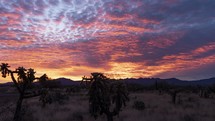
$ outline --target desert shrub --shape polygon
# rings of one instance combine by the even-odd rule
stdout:
[[[186,115],[183,117],[183,121],[195,121],[195,120],[192,116],[188,115]]]
[[[80,92],[81,90],[79,86],[73,86],[66,88],[66,92],[67,94],[76,93]]]
[[[132,84],[132,83],[127,86],[129,92],[141,92],[145,90],[147,88],[145,86],[137,84]]]
[[[70,120],[75,121],[83,121],[84,119],[83,114],[82,116],[81,112],[74,112],[72,115],[72,119]]]
[[[137,110],[144,110],[145,108],[145,103],[142,101],[135,101],[133,105],[133,108]]]
[[[42,95],[41,93],[39,101],[42,102],[42,107],[45,107],[47,103],[48,104],[55,103],[56,102],[60,104],[63,104],[65,100],[68,100],[69,99],[68,95],[62,93],[58,91],[51,91],[43,90]]]
[[[187,101],[190,102],[195,102],[196,100],[196,99],[192,97],[188,97]]]
[[[39,101],[42,102],[42,107],[45,107],[47,103],[48,104],[51,104],[52,102],[51,95],[49,95],[48,91],[44,90],[43,90],[41,95],[40,96]]]

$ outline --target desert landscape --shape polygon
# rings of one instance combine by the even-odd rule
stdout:
[[[215,9],[215,0],[0,0],[0,121],[215,121]]]
[[[114,121],[215,121],[215,114],[214,116],[215,109],[215,93],[207,93],[210,95],[205,97],[200,95],[200,90],[196,89],[189,89],[189,87],[184,87],[182,91],[177,94],[175,105],[172,101],[172,96],[165,90],[160,89],[156,90],[154,86],[148,87],[142,87],[137,88],[134,86],[130,86],[129,99],[126,106],[122,108],[122,109],[118,115],[114,117]],[[48,104],[43,107],[42,103],[38,97],[27,99],[23,102],[22,111],[23,121],[95,121],[95,119],[90,115],[89,110],[89,99],[88,90],[77,86],[76,89],[73,85],[72,87],[66,87],[54,88],[51,90],[60,92],[66,95],[67,98],[62,100],[62,102],[55,102]],[[0,94],[1,98],[0,117],[1,121],[12,121],[16,104],[18,96],[17,92],[15,88],[10,86],[11,87],[0,87]],[[101,114],[96,121],[106,121],[106,116]]]

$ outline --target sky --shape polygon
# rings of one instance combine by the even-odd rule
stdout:
[[[52,78],[66,77],[75,80],[80,80],[84,75],[88,75],[92,72],[102,72],[114,78],[131,78],[150,77],[171,78],[173,77],[185,80],[193,80],[214,77],[215,73],[215,0],[0,0],[0,63],[9,63],[11,71],[20,66],[27,68],[35,68],[38,77],[45,73]],[[5,79],[0,79],[4,81],[9,81],[9,78]]]

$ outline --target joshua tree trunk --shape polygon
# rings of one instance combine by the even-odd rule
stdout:
[[[175,105],[176,103],[176,97],[177,93],[175,92],[173,92],[172,97],[172,101]]]
[[[176,99],[179,92],[178,90],[174,90],[172,93],[171,91],[172,101],[175,105],[176,103]]]
[[[16,108],[13,121],[21,121],[21,109],[23,100],[23,96],[21,93],[20,96],[17,102]]]
[[[156,79],[155,85],[155,89],[158,90],[158,83]]]

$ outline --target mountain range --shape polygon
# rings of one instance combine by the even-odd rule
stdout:
[[[119,80],[129,84],[136,84],[148,86],[155,84],[156,82],[159,83],[167,83],[171,85],[182,86],[207,86],[215,84],[215,77],[213,78],[205,79],[189,81],[184,80],[180,80],[176,78],[163,79],[157,78],[137,78],[139,79],[131,78],[121,79]],[[57,82],[62,86],[66,86],[79,85],[81,81],[74,81],[70,79],[66,78],[59,78],[57,79],[52,80],[56,82]],[[9,82],[1,84],[0,85],[1,86],[9,86],[13,84],[13,82]]]
[[[163,79],[157,78],[141,78],[137,79],[131,78],[127,78],[129,79],[123,79],[123,81],[129,84],[130,83],[138,84],[143,85],[147,85],[149,86],[155,84],[156,82],[159,83],[166,83],[171,85],[182,86],[207,86],[215,84],[215,78],[204,79],[198,80],[188,81],[184,80],[180,80],[176,78]]]

